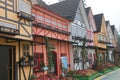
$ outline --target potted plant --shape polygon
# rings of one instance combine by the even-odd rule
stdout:
[[[26,58],[27,57],[23,56],[22,57],[20,60],[20,64],[21,66],[25,66],[26,64]]]
[[[34,65],[34,57],[31,55],[29,55],[28,58],[29,65],[32,66]]]
[[[35,75],[31,75],[30,80],[36,80],[36,76]]]

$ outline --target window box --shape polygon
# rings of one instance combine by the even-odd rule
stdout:
[[[26,13],[25,13],[21,11],[17,13],[19,18],[21,18],[26,19],[30,21],[34,21],[35,19],[35,17]]]

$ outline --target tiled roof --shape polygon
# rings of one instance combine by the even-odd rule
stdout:
[[[64,0],[66,1],[62,1],[54,4],[49,5],[49,8],[54,12],[70,20],[74,20],[75,15],[79,4],[80,0]]]
[[[86,9],[86,12],[87,16],[88,16],[90,8],[91,7],[84,8]]]
[[[41,0],[37,0],[37,5],[47,9],[49,9],[48,5],[43,1]]]
[[[111,25],[111,27],[113,35],[114,35],[115,25]]]
[[[96,14],[98,15],[94,15],[95,22],[96,24],[96,28],[97,28],[96,32],[100,32],[101,28],[102,20],[103,14]]]
[[[105,21],[107,27],[108,27],[109,21]]]

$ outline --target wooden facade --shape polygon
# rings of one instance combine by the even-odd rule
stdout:
[[[69,62],[66,64],[70,64],[70,59],[69,61],[70,57],[70,50],[69,35],[70,35],[69,28],[69,21],[62,17],[54,13],[43,7],[37,5],[33,5],[32,9],[32,13],[35,17],[35,22],[33,22],[33,37],[35,42],[42,43],[40,44],[35,43],[34,46],[34,55],[39,55],[39,54],[43,55],[43,58],[41,59],[36,60],[37,63],[34,69],[34,73],[38,76],[42,75],[40,74],[45,74],[46,72],[47,71],[38,70],[38,67],[40,70],[41,66],[41,62],[42,63],[46,65],[48,65],[46,49],[45,41],[45,37],[48,37],[48,41],[51,46],[52,44],[52,48],[51,50],[52,54],[54,57],[54,62],[53,62],[54,64],[53,69],[54,67],[53,72],[57,75],[58,75],[62,74],[61,63],[61,57],[63,57],[63,56],[67,58],[67,62]],[[68,69],[69,71],[69,66]]]
[[[107,41],[107,29],[104,16],[103,14],[97,14],[99,15],[94,15],[94,17],[97,29],[94,34],[95,34],[95,45],[97,48],[97,52],[99,56],[99,60],[104,61],[105,61],[106,57],[106,51],[108,42]],[[108,39],[108,41],[109,41],[109,40]]]
[[[28,79],[31,75],[32,71],[29,69],[32,68],[28,65],[29,66],[21,66],[20,61],[21,57],[24,56],[28,55],[32,55],[32,44],[31,46],[32,38],[31,22],[33,18],[34,21],[34,17],[31,16],[31,2],[27,0],[0,0],[0,44],[1,48],[0,50],[2,51],[1,56],[4,52],[6,54],[6,58],[3,54],[4,58],[0,57],[2,60],[3,61],[7,62],[3,64],[6,64],[4,65],[0,65],[0,67],[2,67],[3,67],[3,69],[1,68],[0,70],[0,79],[7,80],[28,80]],[[6,72],[6,68],[5,70],[6,66],[7,67],[7,71]],[[8,50],[8,52],[4,51],[7,50]],[[11,55],[8,54],[12,53],[11,54]],[[4,50],[1,49],[3,48]],[[26,48],[27,46],[27,50]],[[2,72],[1,70],[2,69]]]

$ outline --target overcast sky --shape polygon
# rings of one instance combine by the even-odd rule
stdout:
[[[104,13],[105,19],[105,20],[109,20],[111,25],[115,25],[117,29],[119,26],[120,28],[120,0],[85,0],[86,2],[86,4],[89,8],[89,5],[92,9],[94,15],[95,14]],[[60,1],[58,0],[42,0],[45,1],[45,2],[50,4]]]

